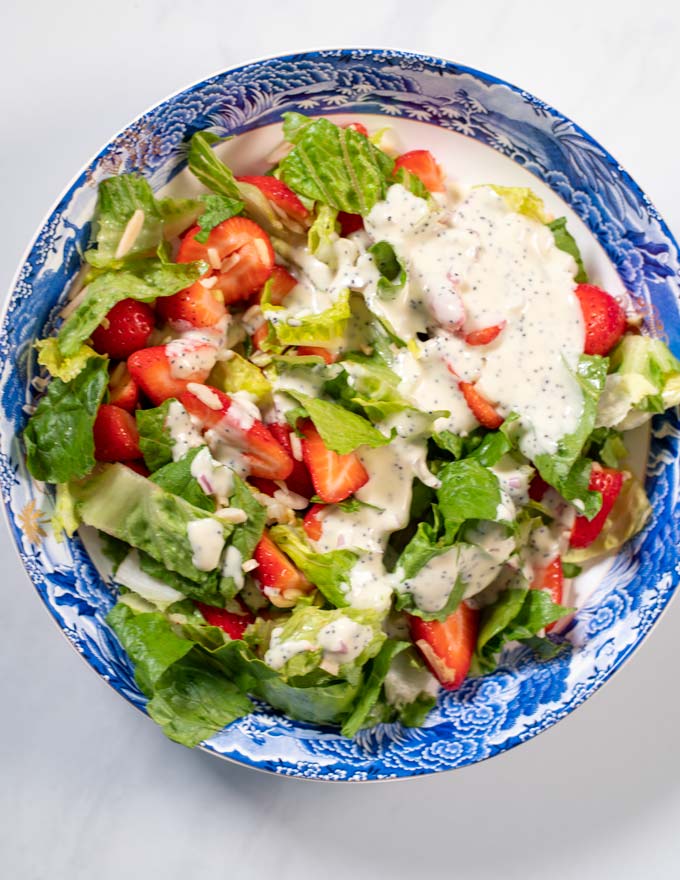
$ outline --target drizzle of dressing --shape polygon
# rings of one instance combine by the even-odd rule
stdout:
[[[191,521],[187,525],[187,533],[192,551],[192,563],[199,571],[211,571],[218,567],[225,542],[224,530],[219,522],[211,517],[207,517]]]
[[[172,456],[174,461],[181,459],[190,449],[203,445],[204,441],[198,428],[184,407],[179,401],[173,400],[169,405],[167,415],[164,424],[170,435],[172,443]]]
[[[204,447],[195,457],[191,465],[191,474],[198,482],[205,494],[214,496],[219,504],[225,504],[233,490],[233,472],[226,466],[212,458],[208,447]]]

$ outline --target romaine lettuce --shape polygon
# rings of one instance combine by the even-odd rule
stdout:
[[[166,491],[178,496],[196,507],[212,513],[216,508],[215,500],[202,489],[197,479],[192,474],[191,468],[195,458],[205,447],[196,447],[191,449],[179,460],[169,462],[154,472],[150,478],[151,481]]]
[[[38,364],[46,367],[52,376],[60,379],[64,382],[69,382],[79,374],[89,359],[98,355],[93,349],[86,345],[81,345],[74,355],[70,357],[63,357],[60,351],[56,337],[50,337],[35,342],[35,347],[38,351]]]
[[[228,219],[241,213],[245,208],[244,202],[240,199],[218,194],[210,194],[201,197],[201,201],[205,204],[205,208],[198,221],[201,231],[194,236],[195,242],[206,243],[213,228]]]
[[[338,346],[343,342],[348,321],[351,317],[350,298],[349,290],[344,290],[331,307],[319,313],[296,317],[290,316],[285,306],[278,306],[265,302],[263,297],[262,308],[263,314],[270,323],[276,342],[280,345],[308,345],[324,347]]]
[[[585,269],[581,254],[575,240],[567,228],[567,221],[565,217],[561,217],[547,224],[552,231],[555,243],[557,248],[571,255],[575,261],[577,266],[577,272],[574,277],[577,284],[588,282],[588,276]]]
[[[365,726],[371,712],[378,700],[391,664],[394,658],[409,647],[409,643],[387,639],[382,646],[370,665],[370,670],[365,678],[358,695],[352,712],[344,723],[341,731],[343,735],[352,739],[360,729]]]
[[[171,405],[181,406],[178,401],[168,398],[159,406],[154,408],[137,410],[135,415],[139,436],[140,447],[146,466],[153,472],[173,461],[173,447],[172,438],[166,424],[169,409]]]
[[[529,187],[511,187],[487,184],[487,186],[503,199],[510,210],[524,215],[541,223],[546,224],[550,223],[551,219],[546,212],[542,199],[535,194]]]
[[[286,393],[298,401],[307,413],[318,431],[325,445],[330,449],[340,454],[348,454],[363,445],[375,448],[389,444],[390,438],[379,431],[367,420],[335,403],[311,397],[293,389],[287,389]]]
[[[232,351],[232,356],[227,360],[218,360],[209,377],[207,383],[229,394],[242,390],[252,394],[261,401],[271,393],[272,388],[270,383],[258,367],[237,353]]]

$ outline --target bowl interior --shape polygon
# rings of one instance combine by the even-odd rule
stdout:
[[[183,168],[183,142],[200,127],[241,135],[219,148],[221,156],[239,173],[261,172],[281,140],[279,116],[288,109],[315,115],[339,114],[340,122],[358,117],[374,130],[388,125],[399,149],[429,148],[453,180],[533,187],[556,217],[566,215],[593,281],[615,292],[630,289],[647,316],[648,331],[664,337],[679,352],[677,245],[648,201],[608,154],[569,121],[530,96],[492,78],[439,61],[401,53],[348,50],[273,59],[221,74],[172,98],[136,121],[98,155],[53,209],[20,268],[0,336],[1,375],[0,384],[0,483],[11,529],[26,568],[48,608],[74,646],[116,690],[141,709],[145,702],[135,683],[128,660],[103,619],[114,601],[108,564],[91,532],[59,545],[45,523],[52,506],[51,491],[29,480],[18,435],[43,384],[30,345],[55,323],[58,303],[79,270],[79,254],[87,242],[98,180],[120,171],[137,170],[166,192],[187,194],[197,185]],[[580,609],[566,636],[573,648],[549,662],[539,662],[524,648],[509,650],[495,675],[468,682],[455,694],[443,694],[425,727],[414,731],[387,724],[347,741],[333,731],[289,720],[267,709],[236,722],[206,743],[207,750],[259,768],[329,779],[360,779],[415,775],[467,765],[515,745],[556,722],[602,684],[641,641],[674,593],[679,566],[674,512],[677,502],[678,423],[675,414],[655,418],[647,455],[648,432],[640,431],[634,442],[634,468],[645,474],[655,516],[646,530],[613,558],[602,561],[578,579],[576,599]]]

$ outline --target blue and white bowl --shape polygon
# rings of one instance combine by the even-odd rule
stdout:
[[[394,51],[349,49],[307,53],[261,61],[218,74],[166,100],[128,126],[92,160],[51,211],[19,269],[0,331],[0,488],[10,527],[23,563],[43,601],[71,643],[106,681],[132,704],[143,710],[146,700],[135,684],[131,664],[103,619],[115,600],[113,589],[99,573],[79,538],[58,544],[47,524],[53,504],[51,492],[28,476],[20,433],[43,384],[31,344],[50,330],[85,249],[99,180],[118,172],[136,171],[146,176],[157,190],[183,170],[186,140],[197,130],[211,128],[219,134],[243,134],[245,165],[265,156],[283,112],[292,110],[314,115],[381,115],[369,122],[393,126],[405,148],[430,147],[452,175],[534,186],[555,214],[567,214],[595,278],[611,288],[630,289],[647,318],[647,332],[665,338],[680,355],[678,248],[667,227],[642,191],[616,161],[578,126],[526,92],[486,74],[442,60]],[[640,644],[672,598],[680,573],[678,522],[678,449],[680,430],[676,413],[654,418],[645,481],[654,512],[649,526],[600,571],[566,636],[573,648],[549,662],[539,662],[525,649],[510,650],[496,674],[468,682],[456,693],[444,693],[422,730],[384,724],[349,741],[333,730],[289,720],[264,707],[211,738],[202,747],[216,755],[277,773],[331,780],[360,780],[421,775],[473,764],[529,739],[561,719],[606,682]]]

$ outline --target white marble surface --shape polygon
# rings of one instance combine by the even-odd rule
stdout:
[[[530,744],[483,765],[418,781],[358,786],[332,786],[265,776],[174,746],[84,667],[45,613],[22,572],[3,526],[0,530],[3,635],[0,652],[0,875],[15,880],[101,880],[202,877],[276,878],[508,878],[677,878],[680,874],[680,762],[677,745],[680,716],[677,681],[680,608],[676,602],[634,660],[598,695],[572,716]],[[572,117],[608,147],[648,193],[676,233],[680,230],[680,179],[677,173],[680,13],[673,3],[605,2],[486,2],[346,0],[336,5],[295,0],[238,5],[216,0],[120,0],[105,4],[83,0],[8,2],[0,10],[2,110],[0,121],[3,233],[0,242],[0,291],[6,290],[21,253],[41,218],[72,175],[118,129],[153,102],[210,72],[259,56],[323,45],[392,46],[450,57],[521,84]]]

